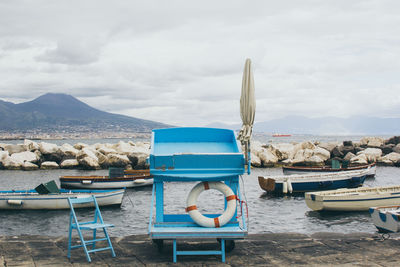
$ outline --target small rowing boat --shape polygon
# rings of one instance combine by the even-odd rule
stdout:
[[[61,188],[70,188],[93,189],[100,189],[123,188],[127,188],[148,186],[153,184],[153,177],[148,170],[125,170],[124,173],[115,177],[111,176],[61,176],[59,179]]]
[[[361,186],[364,182],[368,170],[362,170],[360,171],[351,171],[336,173],[319,173],[313,174],[270,176],[259,176],[258,178],[260,187],[267,192],[278,194],[294,193],[314,191],[329,190],[341,188],[355,188]]]
[[[318,211],[326,210],[333,211],[367,211],[370,207],[379,206],[385,206],[400,205],[400,186],[381,186],[379,187],[362,187],[351,189],[342,189],[317,192],[310,192],[305,194],[305,200],[308,207],[313,210]]]
[[[367,173],[367,177],[374,177],[376,173],[376,165],[377,164],[373,163],[371,164],[367,164],[354,166],[350,166],[345,168],[333,168],[330,166],[325,166],[319,167],[315,166],[311,167],[301,166],[284,166],[282,167],[284,175],[285,174],[297,174],[314,173],[318,173],[323,172],[321,173],[334,172],[350,171],[359,170],[364,170],[369,169],[369,172]]]
[[[374,224],[380,233],[381,232],[399,232],[400,230],[400,206],[383,206],[379,207],[371,207],[369,210],[372,219]]]
[[[0,191],[0,209],[13,209],[17,210],[40,209],[70,209],[67,198],[85,198],[93,195],[95,196],[99,206],[117,205],[121,205],[123,196],[125,189],[113,190],[66,190],[62,189],[57,193],[40,194],[37,190],[22,190]],[[80,207],[91,207],[93,203],[85,204],[80,205]]]

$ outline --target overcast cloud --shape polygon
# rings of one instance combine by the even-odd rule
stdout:
[[[239,104],[242,74],[246,58],[252,58],[257,100],[256,121],[264,121],[290,115],[302,115],[310,117],[366,115],[384,117],[400,117],[400,2],[379,0],[363,1],[352,0],[312,1],[136,1],[58,1],[50,0],[23,1],[0,1],[0,99],[16,103],[28,101],[48,92],[70,94],[98,109],[175,125],[193,125],[202,126],[211,122],[240,123]]]

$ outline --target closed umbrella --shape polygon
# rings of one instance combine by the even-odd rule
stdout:
[[[255,115],[256,102],[255,101],[255,95],[254,80],[251,65],[251,59],[246,59],[243,76],[242,82],[242,86],[240,102],[240,112],[243,124],[237,138],[245,147],[245,155],[246,161],[248,165],[248,174],[250,174],[250,166],[251,162],[250,155],[250,142]]]

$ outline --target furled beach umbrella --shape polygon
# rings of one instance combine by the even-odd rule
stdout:
[[[248,165],[248,174],[250,174],[250,166],[251,162],[250,153],[250,142],[255,115],[255,106],[256,108],[255,95],[254,80],[251,65],[251,59],[246,59],[245,65],[242,82],[242,86],[240,102],[240,111],[243,124],[237,138],[245,147],[245,155],[246,161]]]

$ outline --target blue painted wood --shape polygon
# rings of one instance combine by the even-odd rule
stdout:
[[[225,263],[225,239],[221,239],[221,250],[208,250],[188,251],[179,251],[177,248],[177,241],[175,238],[173,241],[173,262],[176,263],[177,261],[177,256],[180,255],[221,255],[221,261]]]
[[[163,182],[161,181],[155,181],[156,191],[156,222],[163,222],[164,220],[164,193]]]
[[[222,129],[190,127],[186,128],[154,129],[152,135],[150,158],[149,156],[150,172],[154,177],[154,181],[152,197],[152,202],[155,201],[156,212],[154,221],[150,211],[149,234],[152,239],[166,239],[173,240],[173,261],[177,262],[177,255],[220,255],[225,263],[225,238],[234,239],[244,238],[247,234],[247,227],[243,215],[241,227],[238,221],[237,211],[229,223],[219,228],[212,228],[202,227],[193,222],[188,214],[164,214],[164,207],[164,188],[163,183],[171,181],[178,182],[201,181],[221,181],[230,186],[235,194],[240,196],[239,175],[244,174],[246,162],[244,156],[232,130]],[[177,251],[177,239],[186,239],[189,238],[221,238],[221,251]],[[211,218],[220,216],[220,214],[202,214]]]
[[[68,202],[70,206],[69,235],[68,233],[68,250],[67,257],[70,258],[71,256],[71,250],[76,248],[83,247],[88,262],[92,262],[89,253],[105,250],[111,250],[112,257],[116,257],[109,235],[106,228],[110,227],[114,227],[114,225],[104,223],[98,204],[94,195],[90,197],[84,198],[72,198],[68,197]],[[95,211],[93,220],[89,221],[80,222],[75,211],[74,204],[88,203],[90,202],[94,203]],[[72,245],[72,231],[73,229],[77,230],[81,243],[80,245]],[[91,230],[93,235],[93,240],[85,240],[83,235],[82,230]],[[96,242],[105,240],[107,241],[108,246],[101,248],[96,249]],[[97,229],[102,229],[105,237],[103,238],[96,238]],[[87,247],[87,244],[92,244],[92,248],[90,251]]]

